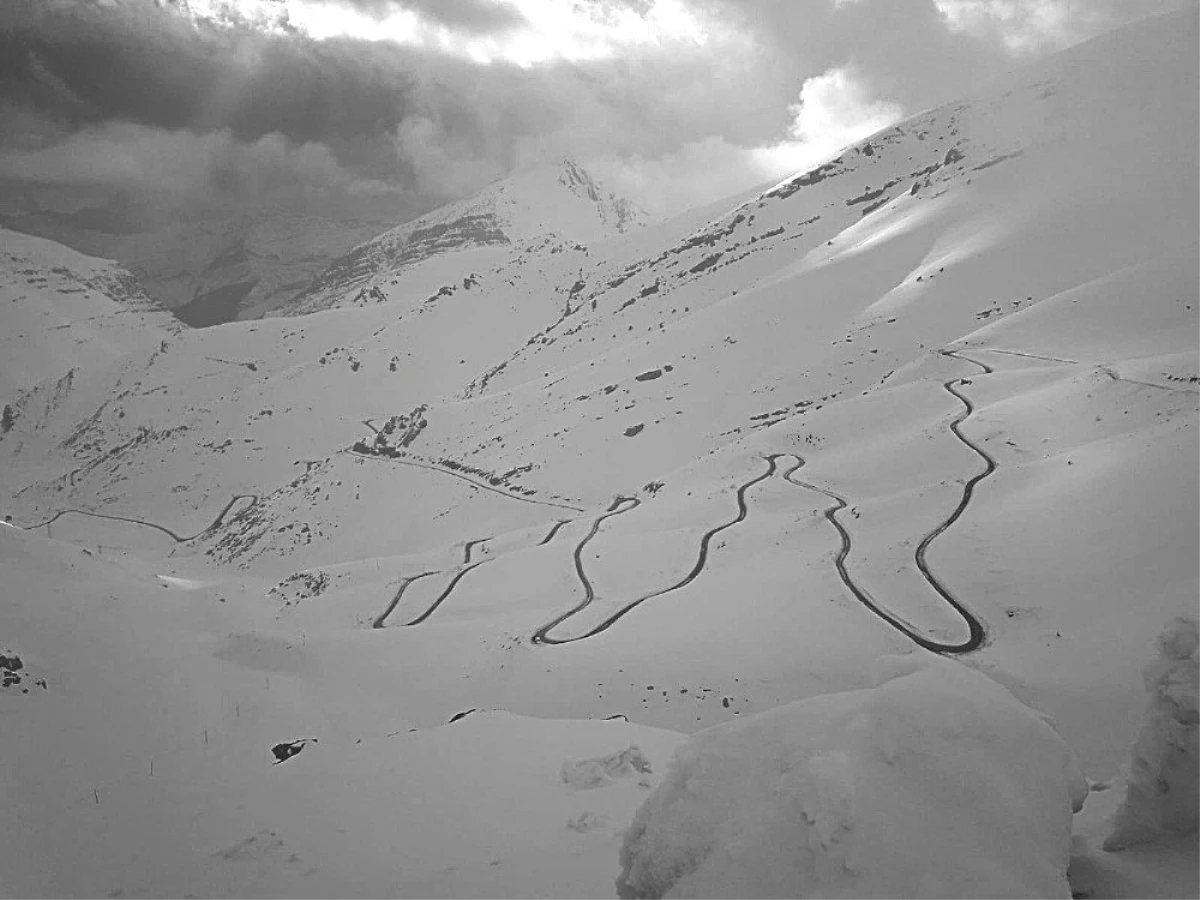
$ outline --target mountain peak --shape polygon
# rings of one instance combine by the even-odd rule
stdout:
[[[449,259],[448,254],[485,249],[505,256],[518,247],[540,247],[566,244],[587,246],[616,239],[646,224],[647,216],[635,203],[604,188],[583,166],[569,157],[558,162],[530,167],[491,184],[467,198],[444,205],[412,221],[390,229],[335,260],[298,299],[300,304],[290,312],[310,311],[338,303],[338,298],[359,290],[372,278],[409,269],[434,258]]]
[[[578,188],[583,190],[592,201],[600,203],[600,195],[596,185],[588,172],[570,158],[565,158],[561,164],[561,172],[559,176],[559,183],[571,190]]]

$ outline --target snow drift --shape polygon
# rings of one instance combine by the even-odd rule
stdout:
[[[632,745],[626,749],[602,756],[578,761],[565,761],[560,772],[562,781],[571,787],[578,789],[587,789],[606,786],[623,777],[635,777],[640,785],[650,787],[647,777],[651,770],[650,762],[636,745]]]
[[[1200,752],[1198,748],[1198,684],[1200,669],[1197,653],[1200,638],[1196,619],[1178,618],[1158,638],[1159,658],[1144,668],[1145,685],[1152,697],[1144,715],[1139,733],[1133,748],[1126,795],[1113,820],[1113,830],[1103,843],[1103,850],[1112,851],[1153,840],[1165,834],[1196,833],[1198,826]]]
[[[1066,878],[1073,811],[1079,810],[1088,791],[1071,750],[1042,716],[1017,701],[1005,688],[957,662],[891,657],[882,661],[877,687],[815,697],[696,734],[678,750],[663,784],[642,804],[623,842],[618,890],[621,897],[995,896],[1071,896]]]

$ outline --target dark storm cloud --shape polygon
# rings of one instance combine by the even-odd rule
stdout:
[[[713,61],[697,48],[632,48],[620,58],[580,63],[555,62],[525,69],[499,62],[488,66],[414,47],[340,39],[314,41],[298,33],[269,34],[247,27],[222,27],[181,16],[175,7],[138,0],[111,2],[41,0],[12,10],[0,5],[0,64],[0,86],[10,98],[38,94],[41,111],[84,123],[116,119],[171,129],[228,129],[244,141],[279,132],[294,141],[334,140],[349,144],[362,136],[392,132],[414,108],[423,116],[436,106],[441,122],[468,137],[487,131],[516,136],[571,121],[574,107],[627,117],[629,128],[611,137],[648,145],[739,129],[760,132],[767,118],[780,116],[779,101],[795,94],[795,85],[745,93],[745,81],[762,82],[752,57]],[[438,10],[442,22],[497,23],[502,30],[522,21],[492,2],[428,3],[422,6]],[[391,0],[334,0],[343,5],[382,12],[399,5]]]
[[[249,27],[223,27],[187,18],[172,7],[129,1],[114,5],[89,2],[51,2],[0,10],[0,88],[13,97],[33,97],[44,102],[44,111],[84,123],[118,119],[169,128],[229,129],[242,139],[254,139],[276,131],[301,142],[335,134],[349,137],[393,126],[403,114],[404,73],[380,60],[379,48],[369,45],[349,51],[342,42],[315,42],[294,34],[267,34]]]
[[[550,155],[631,154],[654,156],[712,133],[737,134],[751,142],[784,126],[790,87],[745,92],[746,81],[758,81],[751,54],[713,66],[703,50],[694,46],[633,48],[618,58],[578,63],[558,61],[527,68],[499,62],[488,66],[416,47],[342,39],[315,41],[293,30],[268,33],[251,27],[192,20],[175,5],[138,0],[42,0],[0,7],[0,108],[11,127],[0,133],[0,173],[62,184],[75,177],[92,185],[106,178],[127,191],[142,177],[147,189],[227,193],[226,169],[259,171],[267,162],[287,168],[278,178],[248,177],[241,181],[260,186],[294,184],[294,172],[325,173],[315,185],[323,190],[377,191],[380,183],[417,193],[431,202],[462,195],[522,164]],[[504,31],[524,21],[495,3],[426,3],[442,22]],[[378,0],[353,0],[360,9],[383,16],[394,4]],[[318,153],[345,172],[345,177],[328,177],[329,166],[314,164]],[[278,152],[264,153],[259,145],[266,137]]]
[[[849,119],[876,99],[910,112],[963,93],[1026,56],[1172,2],[1033,0],[689,0],[709,35],[705,43],[663,33],[657,41],[621,44],[612,56],[573,62],[559,59],[524,67],[498,61],[486,66],[441,49],[343,38],[316,41],[289,23],[283,10],[266,30],[232,10],[216,21],[189,15],[187,0],[0,0],[0,176],[54,184],[81,183],[239,202],[280,196],[296,203],[356,203],[356,198],[403,194],[408,210],[461,196],[519,166],[566,154],[592,161],[630,186],[658,191],[676,206],[768,176],[756,150],[798,138],[804,85],[835,71],[846,96],[809,90],[807,104],[830,101],[832,111]],[[506,0],[324,0],[329,7],[384,20],[402,8],[459,37],[504,39],[531,24]],[[575,6],[610,21],[625,9],[648,15],[652,0],[575,0]],[[812,108],[809,121],[828,121]]]
[[[253,27],[194,21],[172,5],[133,0],[116,3],[40,1],[0,8],[0,177],[44,185],[75,185],[144,194],[188,208],[259,203],[318,209],[347,208],[387,194],[406,195],[393,137],[413,80],[384,45],[314,41],[295,33],[266,33]],[[410,197],[400,209],[425,208],[430,204]]]

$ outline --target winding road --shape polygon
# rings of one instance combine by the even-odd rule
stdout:
[[[386,627],[386,620],[394,611],[400,602],[404,593],[410,584],[418,580],[435,574],[439,574],[441,570],[429,570],[413,576],[404,577],[393,597],[386,608],[372,623],[372,628],[379,629]]]
[[[575,559],[577,572],[585,587],[585,599],[581,604],[535,631],[531,639],[534,644],[557,645],[584,639],[607,630],[621,618],[642,603],[684,587],[692,582],[702,571],[707,561],[710,542],[715,535],[743,521],[747,516],[746,493],[750,488],[772,476],[776,470],[775,457],[768,457],[768,470],[741,485],[736,492],[738,511],[734,518],[705,532],[701,539],[697,559],[692,568],[682,579],[664,588],[644,595],[629,603],[584,634],[570,638],[554,638],[548,633],[568,618],[579,612],[591,603],[594,598],[594,591],[583,570],[581,556],[582,544],[576,548]],[[597,520],[589,539],[598,529],[600,520]]]
[[[259,500],[258,494],[234,494],[209,525],[194,535],[182,536],[166,527],[156,523],[136,518],[95,512],[73,508],[61,510],[49,519],[37,524],[20,527],[27,531],[49,526],[64,516],[71,514],[129,523],[153,529],[165,534],[177,543],[185,543],[196,539],[220,527],[228,513],[239,500],[247,499],[251,501],[242,512],[254,506]]]
[[[561,519],[563,520],[558,520],[548,533],[538,544],[539,547],[549,543],[556,535],[559,530],[565,525],[575,520],[569,519]]]
[[[974,404],[956,388],[964,379],[955,378],[942,382],[942,387],[962,404],[963,410],[950,422],[949,431],[984,461],[984,469],[965,482],[962,496],[955,509],[922,539],[914,555],[915,564],[931,588],[958,613],[967,626],[968,634],[964,641],[953,643],[934,640],[918,632],[914,626],[880,605],[864,587],[854,580],[846,564],[852,549],[852,535],[837,517],[848,505],[848,500],[829,489],[795,478],[795,473],[805,465],[805,460],[796,454],[774,454],[764,457],[768,470],[741,485],[736,492],[738,511],[734,518],[706,531],[702,537],[696,563],[684,577],[670,586],[638,597],[583,634],[567,638],[555,638],[549,633],[594,601],[594,589],[582,568],[581,548],[599,529],[600,519],[575,551],[576,570],[586,591],[582,602],[536,630],[531,639],[534,644],[559,645],[585,639],[605,631],[640,604],[687,586],[701,573],[707,561],[709,545],[715,535],[743,521],[747,516],[746,494],[748,489],[779,472],[780,461],[788,457],[796,462],[780,475],[791,484],[822,494],[834,502],[822,513],[839,534],[841,545],[834,562],[840,579],[847,590],[872,613],[922,647],[933,652],[954,655],[967,653],[979,648],[987,638],[983,624],[949,590],[932,570],[926,558],[929,546],[959,519],[972,499],[975,487],[997,469],[994,458],[962,433],[961,424],[975,412]],[[977,365],[985,375],[994,371],[990,366],[947,349],[942,355]]]
[[[956,507],[921,539],[914,554],[915,566],[934,592],[955,610],[967,627],[967,639],[955,643],[939,641],[920,633],[914,626],[880,604],[852,575],[847,564],[853,548],[851,533],[837,516],[849,503],[837,492],[794,476],[807,462],[797,454],[781,453],[764,456],[766,470],[738,486],[735,493],[737,512],[732,518],[703,532],[695,563],[685,575],[674,583],[631,600],[584,633],[568,637],[556,637],[551,633],[592,604],[596,597],[595,589],[583,566],[583,552],[607,520],[635,509],[642,502],[636,497],[618,496],[594,522],[573,550],[574,568],[585,593],[579,603],[538,628],[531,637],[532,644],[548,646],[570,644],[602,633],[643,603],[686,587],[701,574],[708,560],[712,538],[743,521],[748,517],[747,492],[753,487],[777,474],[794,486],[821,494],[833,502],[822,513],[839,535],[841,545],[833,562],[844,587],[869,611],[921,647],[940,654],[957,655],[977,650],[987,638],[982,622],[946,587],[927,561],[928,548],[962,516],[974,496],[975,488],[998,468],[993,456],[961,432],[961,426],[976,410],[974,403],[958,389],[969,380],[958,377],[943,381],[940,386],[963,406],[947,427],[953,436],[983,461],[983,469],[964,481],[962,495]],[[426,621],[470,571],[491,560],[471,561],[471,550],[480,540],[466,544],[463,564],[431,606],[405,626],[414,626]],[[427,572],[403,580],[386,611],[374,622],[379,629],[398,604],[405,589],[415,580],[437,573]],[[960,351],[940,350],[941,355],[977,366],[985,375],[995,371],[986,364],[962,355]],[[573,520],[559,520],[537,546],[549,543],[561,527]],[[784,471],[780,467],[787,458],[794,462]]]
[[[425,612],[412,621],[404,623],[404,627],[417,625],[427,620],[449,595],[468,572],[482,564],[492,560],[481,560],[473,564],[471,558],[474,547],[492,538],[469,540],[464,546],[464,558],[455,577],[449,583],[446,588]],[[381,629],[386,627],[386,622],[399,604],[409,585],[415,581],[432,575],[441,574],[446,570],[429,570],[416,575],[403,578],[384,611],[373,621],[372,628]],[[557,521],[546,535],[536,546],[548,544],[562,527],[576,520],[563,519]]]
[[[403,623],[403,627],[418,625],[426,621],[449,596],[467,573],[487,562],[493,561],[499,557],[472,562],[472,554],[475,547],[492,539],[490,537],[468,541],[464,546],[464,558],[457,571],[444,590],[422,614],[409,622]],[[399,604],[406,590],[412,582],[432,575],[443,574],[445,570],[429,570],[416,575],[403,578],[384,611],[373,621],[372,628],[381,629],[386,627],[386,622]],[[574,519],[563,519],[557,521],[543,539],[535,546],[542,546],[550,542],[563,526],[574,521]]]
[[[943,382],[943,388],[963,404],[964,409],[949,425],[950,430],[958,440],[975,453],[984,463],[984,469],[965,481],[959,504],[945,520],[923,538],[915,553],[916,566],[936,593],[952,606],[968,624],[970,634],[967,641],[959,645],[939,645],[936,651],[946,653],[964,653],[978,648],[986,638],[981,624],[949,591],[931,570],[926,559],[926,553],[931,543],[959,519],[972,499],[975,487],[996,471],[997,461],[986,451],[962,433],[961,426],[975,411],[974,403],[956,388],[957,384],[970,384],[966,379],[952,379]],[[963,356],[958,351],[941,351],[943,355],[978,366],[984,374],[992,374],[995,370],[985,363]]]
[[[458,584],[468,573],[492,560],[482,560],[471,564],[465,565],[459,569],[451,579],[443,591],[421,615],[410,621],[403,623],[405,627],[417,626],[427,620],[450,595]]]
[[[641,502],[638,498],[617,496],[604,513],[596,518],[591,528],[581,541],[577,544],[573,555],[576,572],[584,588],[585,594],[584,599],[574,607],[540,628],[532,637],[533,643],[562,643],[546,638],[547,633],[559,624],[588,606],[595,598],[594,588],[583,567],[582,554],[587,544],[595,537],[604,521],[609,518],[629,511],[637,507]]]
[[[792,477],[806,462],[797,456],[797,464],[783,474],[783,478],[793,484],[822,494],[834,501],[834,505],[824,510],[823,514],[839,533],[841,545],[834,563],[845,588],[870,611],[923,648],[937,653],[955,655],[967,653],[978,649],[986,639],[986,632],[981,622],[946,587],[930,568],[925,556],[931,543],[959,519],[969,504],[976,486],[995,471],[997,464],[993,457],[963,434],[960,427],[975,411],[974,404],[955,387],[966,379],[955,378],[942,382],[942,387],[963,405],[963,410],[951,421],[949,428],[952,434],[985,462],[985,468],[965,482],[962,496],[954,510],[921,540],[914,555],[914,561],[919,571],[933,590],[954,609],[968,626],[967,640],[957,643],[948,643],[934,640],[918,633],[912,625],[881,606],[863,586],[855,582],[846,565],[852,548],[850,531],[837,519],[837,514],[848,506],[847,500],[831,490]],[[958,351],[940,350],[942,355],[978,366],[984,374],[990,374],[995,370],[982,362],[963,356]]]
[[[464,545],[464,558],[457,571],[443,591],[421,615],[410,621],[402,624],[406,627],[417,625],[427,620],[448,597],[467,574],[474,569],[494,559],[486,559],[472,562],[472,552],[475,547],[492,539],[488,537],[467,541]],[[373,628],[384,628],[386,620],[398,605],[404,592],[413,581],[435,574],[441,574],[442,570],[433,570],[403,579],[388,607],[373,623]]]

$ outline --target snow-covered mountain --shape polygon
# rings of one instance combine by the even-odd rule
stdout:
[[[393,298],[412,299],[444,289],[469,288],[486,274],[501,278],[533,257],[546,260],[561,253],[577,266],[593,246],[610,242],[645,225],[647,217],[634,203],[603,188],[577,163],[567,159],[558,164],[537,167],[498,181],[466,199],[443,206],[415,220],[389,230],[360,245],[331,263],[282,313],[296,315],[339,306],[382,302]]]
[[[264,211],[257,215],[194,217],[185,221],[161,210],[143,208],[124,197],[66,215],[44,211],[7,216],[10,228],[57,241],[92,255],[119,260],[136,274],[151,295],[189,325],[202,327],[238,318],[253,318],[286,303],[338,256],[387,227],[374,220],[358,221]]]
[[[152,358],[180,336],[184,326],[152,300],[136,277],[116,263],[85,256],[51,241],[0,229],[0,441],[13,462],[0,473],[0,486],[9,487],[18,467],[26,478],[46,462],[39,454],[48,442],[68,444],[80,434],[80,425],[102,410],[138,393],[142,386],[129,377],[128,361]],[[83,442],[82,452],[95,454],[99,446]],[[35,434],[34,449],[26,446],[26,438]]]
[[[1069,853],[1071,890],[1121,897],[1195,884],[1195,836],[1165,838],[1143,855],[1100,850],[1145,703],[1143,665],[1159,712],[1145,729],[1194,748],[1195,629],[1169,623],[1196,610],[1200,529],[1197,18],[1191,10],[1135,24],[1016,72],[978,94],[899,122],[815,169],[701,211],[634,230],[565,169],[507,183],[376,241],[305,301],[312,313],[172,332],[89,291],[89,308],[47,315],[111,267],[39,241],[5,262],[0,329],[6,340],[0,399],[18,412],[0,437],[0,510],[19,528],[0,528],[0,666],[6,666],[4,747],[21,813],[0,824],[0,869],[13,893],[476,896],[577,895],[651,891],[682,875],[775,879],[777,864],[819,891],[887,877],[893,858],[916,893],[1062,889]],[[619,860],[618,840],[683,737],[708,726],[636,821]],[[1139,758],[1186,771],[1187,754],[1139,737]],[[686,794],[694,829],[675,826],[673,799]],[[781,834],[804,840],[802,855],[771,854]],[[723,774],[690,793],[681,781],[708,768]],[[75,335],[137,319],[136,330]]]
[[[136,277],[116,263],[85,256],[51,241],[0,229],[0,301],[3,305],[3,327],[0,331],[0,392],[24,391],[74,370],[82,372],[102,368],[151,340],[156,331],[173,338],[183,328],[150,297]]]

